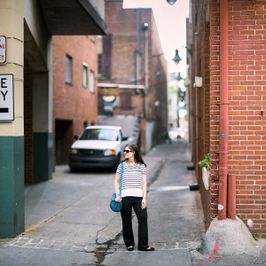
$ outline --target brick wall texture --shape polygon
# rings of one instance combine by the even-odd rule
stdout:
[[[68,153],[70,146],[73,141],[73,136],[81,133],[84,127],[84,121],[87,121],[89,125],[92,122],[97,122],[97,57],[96,36],[55,36],[52,38],[53,72],[53,116],[54,126],[53,130],[56,136],[56,121],[68,121],[69,125],[65,130],[65,136],[63,140],[64,145],[69,147],[64,151]],[[88,74],[91,70],[94,74],[94,93],[91,92],[90,83],[90,74],[89,77],[89,86],[86,88],[83,87],[82,78],[82,67],[85,63],[88,67]],[[73,67],[73,80],[72,84],[65,83],[66,69],[66,55],[72,57]],[[68,156],[63,156],[63,160],[65,163]],[[69,127],[73,129],[70,130]]]
[[[112,49],[109,54],[111,58],[108,62],[111,70],[106,72],[111,74],[105,82],[125,84],[136,84],[145,85],[145,32],[143,28],[144,21],[149,24],[147,33],[148,45],[148,66],[149,92],[145,95],[146,107],[146,116],[147,120],[157,121],[157,126],[156,130],[159,140],[167,128],[167,68],[166,61],[163,55],[161,44],[154,17],[153,16],[152,9],[148,8],[140,9],[123,9],[123,0],[109,0],[105,2],[106,23],[108,31],[111,36],[111,43]],[[143,92],[132,90],[120,89],[119,102],[118,107],[115,111],[115,114],[135,114],[144,113],[144,99]],[[160,105],[156,107],[154,103],[159,99]],[[136,61],[136,53],[138,49],[138,58]],[[139,39],[136,37],[139,31]],[[139,41],[139,47],[138,44],[137,38]],[[137,76],[135,74],[136,70]]]
[[[253,233],[257,233],[262,237],[266,238],[266,0],[247,1],[243,0],[229,0],[229,41],[228,45],[229,53],[229,127],[228,172],[236,176],[236,203],[237,215],[245,222],[249,219],[253,220],[254,226],[250,228]],[[220,74],[219,9],[219,1],[215,0],[201,1],[207,5],[200,11],[205,20],[206,8],[209,4],[209,21],[201,23],[202,31],[209,35],[209,45],[206,49],[206,39],[201,38],[199,43],[205,50],[200,56],[201,60],[209,60],[199,74],[203,76],[205,96],[200,101],[199,106],[205,102],[209,103],[209,110],[202,111],[201,118],[204,125],[199,131],[201,139],[209,138],[209,142],[203,142],[198,149],[211,154],[211,188],[205,198],[208,202],[205,207],[208,221],[212,220],[217,214],[219,180],[218,176],[219,140],[219,127],[220,119],[219,114]],[[201,160],[200,155],[195,161]]]

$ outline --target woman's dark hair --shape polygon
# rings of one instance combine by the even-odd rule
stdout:
[[[127,147],[132,151],[134,152],[134,158],[136,162],[140,164],[145,164],[143,165],[147,166],[143,159],[142,158],[137,145],[133,144],[130,144],[125,147],[125,148]]]

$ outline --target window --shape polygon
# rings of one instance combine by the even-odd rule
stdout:
[[[86,129],[82,134],[80,138],[80,140],[100,140],[113,141],[117,141],[119,140],[120,132],[116,130],[111,129],[97,128],[89,128],[91,129]]]
[[[98,76],[101,77],[102,77],[103,69],[102,58],[102,54],[98,54]]]
[[[88,86],[88,66],[84,64],[83,63],[82,70],[82,84],[83,88],[87,88]]]
[[[89,89],[90,87],[90,92],[93,94],[95,90],[94,85],[95,87],[94,78],[94,72],[92,71],[90,71],[90,75],[89,79],[90,77],[89,81],[90,79],[90,84]]]
[[[65,61],[66,65],[65,82],[69,84],[72,84],[73,82],[73,75],[72,70],[73,66],[72,57],[71,57],[68,55],[66,55],[66,57]]]
[[[83,126],[85,130],[88,125],[88,121],[86,119],[84,122],[83,120]]]

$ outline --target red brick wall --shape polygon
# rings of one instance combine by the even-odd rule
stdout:
[[[202,76],[202,87],[197,89],[193,88],[198,98],[197,103],[198,101],[198,115],[196,118],[198,121],[198,140],[198,158],[196,163],[198,165],[198,161],[203,159],[206,154],[210,153],[210,71],[209,67],[210,59],[210,41],[209,22],[205,21],[205,16],[203,20],[204,25],[204,29],[201,30],[200,39],[200,48],[199,50],[200,60],[197,60],[200,65],[199,69],[199,75]],[[210,205],[210,195],[209,190],[206,190],[202,179],[202,169],[197,165],[196,170],[197,176],[199,176],[198,181],[200,188],[202,200],[202,204],[204,212],[205,217],[208,217],[209,213]]]
[[[105,6],[107,28],[112,36],[111,67],[111,76],[108,82],[130,84],[145,84],[145,79],[144,70],[145,66],[144,31],[140,27],[140,48],[141,56],[139,57],[138,82],[135,81],[135,57],[137,45],[136,40],[137,28],[136,24],[137,16],[137,9],[122,9],[122,0],[107,0]],[[160,139],[167,127],[167,73],[167,69],[166,62],[163,56],[161,45],[155,22],[150,8],[140,10],[140,22],[142,26],[145,21],[149,23],[148,33],[149,45],[148,51],[149,57],[149,92],[146,98],[148,108],[147,109],[148,119],[153,120],[157,120],[157,125],[158,139]],[[138,113],[143,112],[143,94],[136,95],[133,90],[131,96],[125,96],[128,91],[120,89],[120,104],[116,110],[116,113]],[[154,105],[155,100],[161,101],[159,108]],[[121,107],[129,106],[133,109],[124,111]]]
[[[88,125],[93,122],[97,123],[98,106],[97,83],[97,57],[96,36],[54,36],[52,40],[53,70],[53,116],[54,148],[54,161],[56,164],[67,163],[74,135],[80,135],[80,134],[84,128],[84,121],[88,121]],[[71,56],[72,58],[72,69],[73,77],[72,84],[67,84],[65,81],[66,69],[66,55]],[[84,63],[88,66],[88,74],[89,84],[87,88],[83,88],[82,75],[82,67]],[[94,94],[90,90],[90,71],[94,72]]]
[[[220,44],[219,39],[219,1],[213,0],[215,1],[210,1],[210,147],[211,161],[212,165],[211,167],[210,190],[210,207],[208,220],[212,220],[217,214],[218,194],[218,184],[219,180],[218,177],[219,141],[219,104],[220,85],[219,81],[220,77],[220,70],[219,66],[220,62],[219,53],[220,52],[219,47]]]
[[[83,121],[87,120],[89,123],[97,121],[97,80],[96,82],[97,74],[97,50],[95,42],[96,37],[90,36],[54,36],[52,40],[52,45],[53,49],[52,53],[53,57],[53,119],[73,120],[73,133],[79,135],[83,128]],[[88,71],[92,70],[94,72],[95,80],[94,94],[91,93],[89,87],[86,90],[82,85],[82,66],[84,62],[88,65]],[[73,84],[71,85],[65,83],[65,58],[66,54],[72,57],[73,61]]]
[[[266,13],[266,1],[254,0],[256,1],[232,0],[229,3],[229,174],[236,174],[237,182],[237,214],[245,222],[249,219],[253,219],[254,225],[251,231],[258,233],[263,237],[266,237],[266,138],[266,120],[265,116],[266,108],[266,41],[266,29],[265,25]],[[211,198],[210,219],[217,215],[218,179],[218,157],[219,143],[218,139],[219,131],[219,38],[219,1],[210,1],[210,122],[210,150],[212,155],[211,188]]]
[[[229,171],[237,176],[237,213],[243,220],[252,219],[254,222],[253,230],[261,234],[266,238],[266,129],[266,119],[265,115],[266,109],[266,1],[245,1],[230,1],[229,38],[229,86],[230,90],[229,95],[229,109],[230,121],[229,128],[230,132],[229,155],[229,162],[230,166]]]

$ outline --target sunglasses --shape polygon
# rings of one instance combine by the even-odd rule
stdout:
[[[133,151],[127,150],[125,148],[124,153],[129,153]]]

